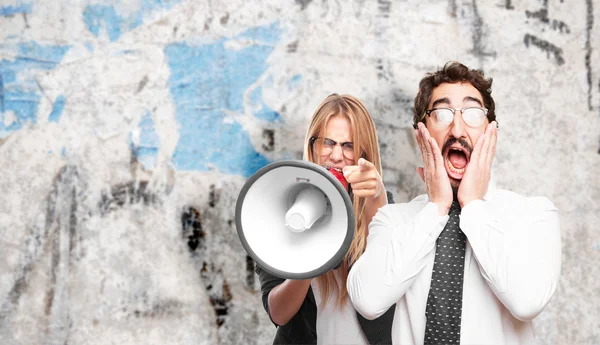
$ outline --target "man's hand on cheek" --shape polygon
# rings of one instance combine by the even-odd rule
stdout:
[[[438,211],[440,215],[446,215],[452,203],[453,198],[453,194],[449,179],[444,164],[444,160],[439,147],[435,140],[430,136],[429,132],[423,123],[419,123],[418,128],[415,132],[416,139],[421,151],[424,165],[424,167],[418,167],[417,171],[425,183],[426,191],[431,202],[435,203],[438,207]]]
[[[476,143],[468,165],[459,187],[457,196],[462,209],[464,207],[473,200],[481,200],[486,195],[491,175],[491,168],[495,155],[497,139],[497,125],[495,121],[488,125],[484,134],[479,137]]]

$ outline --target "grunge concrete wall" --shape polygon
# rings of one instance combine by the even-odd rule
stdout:
[[[560,286],[546,310],[535,320],[539,344],[599,344],[600,233],[600,2],[589,0],[529,0],[367,1],[299,0],[293,1],[117,0],[0,0],[0,339],[2,344],[269,344],[275,330],[262,308],[252,263],[237,238],[234,217],[236,197],[245,180],[264,164],[280,159],[299,158],[309,117],[321,100],[331,92],[354,94],[363,100],[375,118],[382,148],[385,184],[402,202],[424,191],[415,169],[420,160],[410,128],[412,103],[421,76],[451,60],[459,60],[493,77],[500,136],[494,175],[500,186],[528,195],[545,195],[554,201],[561,211],[563,262]]]

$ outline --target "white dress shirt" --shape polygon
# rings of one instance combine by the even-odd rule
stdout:
[[[483,200],[472,201],[461,210],[460,226],[467,238],[463,287],[461,344],[536,344],[531,320],[540,313],[552,297],[559,279],[561,260],[561,242],[558,209],[545,197],[524,197],[509,191],[497,189],[492,181]],[[436,242],[448,219],[448,215],[439,216],[437,205],[428,201],[427,195],[422,195],[407,203],[386,205],[379,210],[369,226],[366,251],[352,267],[347,282],[349,295],[357,311],[369,319],[376,318],[387,310],[393,303],[397,303],[392,332],[393,344],[423,344],[426,320],[425,312],[434,262]]]
[[[323,296],[321,296],[319,285],[317,279],[312,279],[311,284],[317,307],[317,344],[322,345],[340,344],[347,345],[368,345],[368,342],[362,330],[355,310],[349,297],[341,308],[337,302],[338,295],[334,290],[325,305],[323,302]],[[344,283],[339,278],[338,270],[334,270],[337,280],[340,285]]]

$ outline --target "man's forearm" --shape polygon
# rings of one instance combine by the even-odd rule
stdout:
[[[373,319],[378,317],[401,298],[412,285],[418,272],[429,262],[433,261],[433,252],[435,248],[436,239],[447,221],[448,216],[437,217],[437,206],[430,202],[412,219],[406,223],[399,218],[399,222],[392,220],[392,214],[400,210],[390,210],[388,205],[377,213],[370,225],[368,241],[366,250],[353,266],[349,274],[347,282],[348,292],[356,310],[368,319]]]
[[[561,250],[558,212],[549,201],[537,198],[536,202],[520,203],[518,209],[526,210],[519,215],[504,214],[482,201],[469,204],[463,211],[461,227],[467,236],[483,275],[498,298],[515,317],[523,321],[531,320],[541,312],[552,296],[557,286],[560,273]]]

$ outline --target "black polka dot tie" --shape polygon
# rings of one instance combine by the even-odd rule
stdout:
[[[459,227],[460,206],[457,201],[454,201],[449,212],[449,220],[437,240],[435,257],[430,288],[426,308],[426,324],[424,345],[452,344],[460,344],[460,339],[463,283],[466,237]]]

